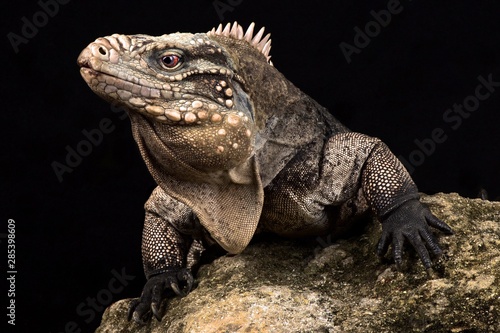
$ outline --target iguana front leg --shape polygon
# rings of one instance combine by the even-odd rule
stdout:
[[[432,215],[429,210],[420,203],[417,188],[404,167],[383,143],[379,139],[353,132],[335,134],[323,142],[319,142],[300,152],[274,180],[266,190],[266,201],[264,209],[263,229],[287,236],[299,236],[313,229],[317,234],[347,230],[347,225],[370,209],[382,223],[382,235],[377,251],[379,255],[383,255],[392,241],[394,256],[397,266],[401,267],[403,245],[406,239],[415,248],[427,269],[431,266],[430,252],[437,256],[442,252],[430,231],[430,227],[434,227],[448,234],[452,233],[451,228]]]
[[[420,202],[417,188],[406,170],[400,162],[390,151],[384,143],[378,142],[374,147],[366,162],[362,175],[362,187],[372,209],[382,222],[382,235],[377,247],[378,256],[383,256],[392,240],[392,248],[396,264],[400,269],[402,262],[402,253],[404,241],[407,240],[416,250],[426,269],[430,269],[432,262],[429,254],[429,250],[436,256],[440,256],[442,251],[430,230],[429,225],[447,234],[453,234],[452,229],[433,215],[427,207],[423,206]]]
[[[193,264],[188,262],[191,247],[199,248],[199,243],[194,241],[201,233],[201,228],[190,208],[167,195],[159,186],[154,191],[145,205],[146,214],[143,232],[142,247],[143,265],[147,280],[140,298],[132,302],[129,311],[129,318],[141,324],[148,322],[152,314],[160,321],[159,307],[166,291],[169,289],[179,296],[183,296],[191,290],[193,283],[193,277],[189,267]],[[180,288],[185,284],[184,291]]]
[[[352,132],[339,134],[331,138],[325,148],[325,156],[323,168],[323,178],[318,189],[319,197],[330,202],[344,200],[346,196],[351,196],[356,184],[361,188],[371,209],[382,223],[382,235],[376,251],[381,257],[386,252],[391,242],[395,261],[399,269],[402,263],[402,257],[403,245],[406,239],[415,248],[426,269],[430,268],[432,264],[429,251],[437,257],[443,253],[429,228],[433,227],[447,234],[454,233],[451,228],[431,214],[429,210],[420,203],[418,190],[405,168],[384,143],[377,139],[361,134]],[[339,182],[345,174],[349,176],[343,182]]]

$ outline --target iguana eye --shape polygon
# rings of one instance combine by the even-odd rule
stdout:
[[[183,59],[180,55],[172,53],[164,55],[160,58],[162,66],[166,68],[167,69],[174,69],[178,67],[183,63]]]

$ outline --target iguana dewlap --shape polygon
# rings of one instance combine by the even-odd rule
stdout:
[[[382,223],[382,236],[377,251],[383,256],[391,242],[396,264],[401,265],[403,244],[406,238],[416,250],[426,268],[431,267],[430,253],[437,256],[442,253],[430,230],[429,225],[447,233],[452,233],[451,229],[420,204],[417,188],[400,162],[379,139],[350,131],[335,119],[329,112],[287,80],[270,62],[271,41],[262,29],[255,34],[253,24],[245,31],[235,22],[206,33],[176,33],[155,37],[144,35],[113,35],[97,39],[82,51],[78,59],[82,76],[94,92],[111,103],[118,103],[127,109],[132,124],[133,134],[147,167],[158,185],[145,205],[146,212],[142,250],[145,274],[148,279],[140,299],[133,303],[130,313],[137,322],[144,322],[153,314],[159,319],[158,309],[166,288],[182,294],[178,284],[185,280],[187,292],[191,289],[193,279],[189,268],[194,257],[208,245],[216,243],[234,255],[244,250],[257,230],[293,237],[327,234],[366,212],[373,212]]]

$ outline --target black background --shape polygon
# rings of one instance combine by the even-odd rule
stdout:
[[[58,11],[15,51],[8,37],[10,32],[22,36],[23,16],[29,21],[43,8],[35,1],[2,2],[1,103],[0,119],[3,126],[1,145],[1,233],[5,236],[8,218],[16,220],[16,328],[8,327],[7,332],[64,332],[67,324],[88,333],[97,327],[103,311],[95,311],[95,319],[87,309],[88,298],[107,295],[114,270],[136,277],[120,290],[112,294],[114,300],[138,296],[144,282],[141,263],[140,250],[144,202],[155,185],[143,164],[131,135],[129,123],[91,92],[80,76],[76,61],[79,51],[96,38],[114,33],[158,35],[173,32],[205,32],[222,22],[237,21],[246,27],[253,20],[273,34],[272,61],[288,79],[332,111],[337,118],[353,130],[382,138],[397,156],[408,158],[418,148],[414,141],[430,139],[433,129],[441,128],[447,136],[446,142],[435,144],[434,150],[412,174],[420,190],[427,193],[455,192],[474,198],[484,188],[492,199],[500,196],[499,123],[500,87],[454,130],[442,119],[445,111],[474,93],[480,75],[500,83],[500,3],[490,0],[432,2],[401,0],[402,9],[348,64],[339,46],[342,41],[354,45],[355,26],[363,29],[373,18],[370,12],[386,9],[389,1],[324,1],[272,2],[243,0],[203,1],[72,1],[59,5]],[[67,146],[74,148],[85,138],[81,131],[95,129],[103,118],[109,118],[114,128],[70,173],[65,173],[59,181],[51,165],[55,161],[65,164]],[[0,238],[0,275],[5,284],[6,261],[6,238]],[[1,309],[7,306],[7,286],[1,286]],[[215,9],[217,3],[231,4],[231,10]],[[86,313],[76,310],[83,302]],[[1,310],[2,325],[8,320]]]

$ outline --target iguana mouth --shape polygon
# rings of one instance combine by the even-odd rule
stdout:
[[[84,52],[82,52],[79,56],[77,60],[77,63],[82,70],[84,68],[91,69],[89,61],[89,58],[84,56]]]
[[[102,91],[107,95],[114,93],[124,102],[128,101],[135,106],[139,106],[130,101],[135,97],[142,98],[158,98],[162,97],[161,89],[147,86],[138,82],[138,80],[129,80],[118,77],[117,76],[104,71],[99,71],[89,67],[81,67],[81,74],[90,86],[91,85]]]
[[[80,67],[80,73],[91,89],[106,100],[110,100],[164,123],[180,125],[184,124],[193,125],[207,123],[217,123],[221,121],[226,111],[230,111],[233,106],[233,99],[216,99],[209,96],[183,91],[169,82],[155,83],[139,79],[137,75],[120,75],[122,72],[112,68],[109,64],[92,56],[91,51],[88,47],[81,54],[77,62]],[[228,76],[227,81],[231,80]]]

